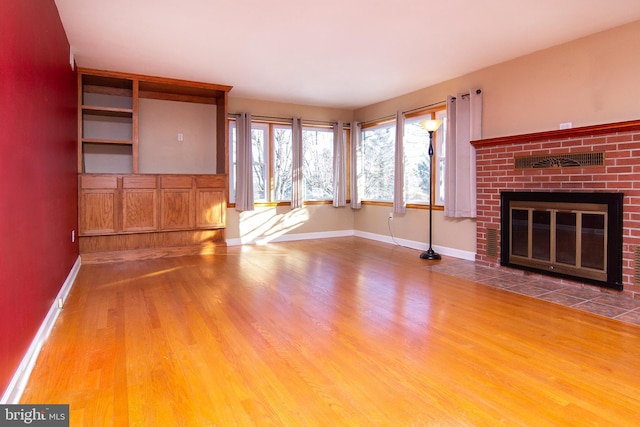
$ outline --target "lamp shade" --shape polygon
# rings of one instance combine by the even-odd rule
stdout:
[[[443,121],[441,120],[425,120],[418,123],[428,132],[433,132],[437,130],[441,125]]]

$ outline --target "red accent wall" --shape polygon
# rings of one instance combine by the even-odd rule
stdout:
[[[77,243],[71,243],[71,232],[77,229],[77,202],[76,147],[77,133],[76,76],[69,63],[69,45],[54,0],[27,1],[23,0],[1,0],[0,5],[1,22],[0,29],[0,395],[4,392],[39,328],[78,256]]]
[[[480,264],[490,266],[499,266],[500,257],[490,257],[487,252],[487,229],[492,228],[498,231],[498,253],[500,248],[500,191],[564,191],[587,192],[624,192],[623,207],[623,292],[629,296],[640,298],[640,286],[634,282],[634,250],[640,243],[640,131],[631,132],[613,132],[590,136],[552,139],[532,142],[518,140],[515,142],[503,141],[498,145],[476,146],[477,170],[477,246],[476,261]],[[536,156],[585,152],[605,152],[605,167],[576,167],[541,169],[514,169],[515,157]]]

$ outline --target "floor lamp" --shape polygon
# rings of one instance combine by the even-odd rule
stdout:
[[[428,152],[430,165],[429,178],[429,191],[430,195],[429,208],[429,249],[420,254],[420,259],[435,260],[440,260],[441,256],[433,250],[432,245],[432,206],[434,198],[432,194],[433,187],[432,185],[434,172],[433,157],[434,152],[433,145],[433,133],[442,125],[442,120],[426,120],[419,123],[429,134],[429,145]]]

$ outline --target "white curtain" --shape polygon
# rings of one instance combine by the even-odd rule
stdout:
[[[459,94],[455,97],[447,97],[447,131],[445,170],[445,198],[444,213],[446,217],[467,218],[473,218],[477,217],[476,208],[476,157],[475,148],[470,144],[470,140],[481,139],[482,111],[482,90],[473,88],[468,94]]]
[[[236,199],[235,208],[239,211],[250,211],[254,210],[253,173],[252,144],[251,131],[251,117],[250,113],[240,113],[236,121]]]
[[[333,147],[334,151],[333,156],[333,207],[339,207],[346,206],[346,148],[344,138],[343,121],[338,121],[333,128],[334,136],[333,140],[334,142]]]
[[[303,173],[302,171],[303,165],[302,132],[302,123],[301,118],[292,118],[292,184],[291,207],[293,209],[299,208],[303,206],[304,202]]]
[[[404,116],[401,112],[397,112],[396,115],[395,150],[394,181],[393,208],[394,213],[402,215],[406,213],[406,209],[404,185],[404,151],[403,146],[404,124]]]
[[[353,121],[350,125],[350,205],[352,209],[361,209],[361,199],[359,194],[358,175],[359,162],[361,158],[361,123]]]

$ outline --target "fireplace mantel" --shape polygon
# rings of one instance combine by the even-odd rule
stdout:
[[[518,143],[522,143],[538,141],[577,138],[587,136],[617,133],[620,132],[640,131],[640,120],[629,121],[580,127],[517,135],[476,140],[471,141],[471,144],[476,147]]]

